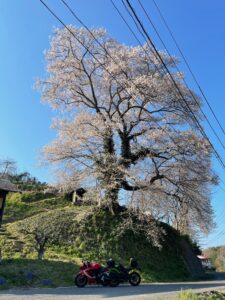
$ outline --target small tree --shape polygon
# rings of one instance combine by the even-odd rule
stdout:
[[[39,227],[30,225],[27,224],[23,224],[20,229],[21,233],[32,236],[34,241],[34,248],[37,252],[38,259],[42,260],[44,253],[46,249],[47,243],[49,239],[48,233],[44,231],[42,226],[42,228],[37,228]]]
[[[60,209],[43,213],[30,217],[20,222],[19,227],[19,231],[25,235],[29,235],[32,239],[34,248],[37,253],[38,259],[42,259],[48,245],[52,244],[63,244],[67,245],[73,243],[75,231],[74,229],[75,223],[75,217],[76,215],[73,211]]]

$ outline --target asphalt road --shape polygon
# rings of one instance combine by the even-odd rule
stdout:
[[[215,281],[177,283],[165,283],[143,284],[137,287],[133,287],[128,285],[121,285],[115,288],[94,286],[91,286],[83,288],[72,287],[64,288],[45,288],[41,289],[37,288],[23,289],[3,291],[0,292],[0,300],[70,300],[95,300],[99,299],[114,300],[140,300],[165,299],[169,299],[181,290],[192,289],[195,291],[218,290],[225,290],[225,280],[217,280]]]

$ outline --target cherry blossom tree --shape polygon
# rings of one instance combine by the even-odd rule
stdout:
[[[133,47],[122,44],[114,39],[103,29],[93,29],[90,34],[86,29],[69,26],[70,32],[66,29],[55,29],[51,42],[50,48],[46,53],[47,74],[45,79],[38,80],[37,84],[41,92],[43,102],[47,103],[58,112],[58,117],[54,120],[52,125],[57,132],[57,138],[43,149],[44,157],[48,162],[57,163],[60,171],[66,173],[72,182],[80,182],[91,185],[97,181],[100,186],[103,197],[102,203],[106,204],[114,211],[118,204],[118,197],[122,194],[124,199],[132,199],[134,193],[136,206],[140,206],[141,200],[149,196],[145,204],[153,209],[163,203],[167,203],[165,209],[170,209],[170,218],[172,214],[173,201],[175,206],[178,210],[182,201],[189,207],[195,203],[196,211],[203,213],[202,209],[207,207],[208,211],[207,217],[211,220],[211,208],[208,193],[210,187],[215,181],[210,162],[211,156],[211,150],[207,141],[198,134],[193,118],[192,111],[197,118],[201,117],[199,110],[201,99],[196,95],[194,100],[190,92],[182,82],[183,75],[174,71],[176,59],[168,56],[163,52],[159,52],[164,62],[171,71],[172,75],[186,102],[186,104],[172,83],[164,67],[157,59],[148,45]],[[141,198],[135,197],[142,194],[146,196]]]

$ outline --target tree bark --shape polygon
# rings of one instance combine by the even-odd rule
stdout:
[[[44,251],[44,249],[39,249],[38,252],[38,259],[41,260],[43,259]]]

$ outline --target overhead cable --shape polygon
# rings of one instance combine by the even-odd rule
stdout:
[[[221,130],[225,135],[225,130],[222,125],[218,118],[205,94],[198,81],[189,63],[177,41],[168,23],[163,15],[161,10],[160,9],[155,0],[152,0],[163,22],[169,33],[177,48],[187,67],[200,92],[202,96],[207,104],[209,108]],[[146,12],[147,15],[147,12],[142,5],[140,0],[138,0],[138,1],[142,7]]]
[[[191,96],[199,108],[206,121],[222,147],[225,149],[225,146],[221,139],[214,128],[213,127],[211,123],[201,107],[201,106],[196,98],[196,97],[192,91],[189,87],[185,79],[184,78],[182,79]],[[146,10],[142,4],[140,0],[138,0],[139,3],[147,18],[157,35],[165,49],[167,53],[171,59],[174,65],[174,66],[179,73],[181,73],[181,72],[175,62],[173,57],[168,49],[159,32]]]
[[[144,34],[152,47],[158,59],[164,67],[176,90],[181,98],[178,98],[183,101],[192,116],[194,122],[196,123],[199,130],[204,138],[206,139],[213,150],[215,155],[222,166],[225,170],[225,165],[222,159],[205,132],[199,121],[192,110],[190,106],[181,92],[179,87],[176,82],[167,66],[163,60],[155,45],[149,35],[141,21],[129,0],[125,0],[134,17],[137,21]]]

